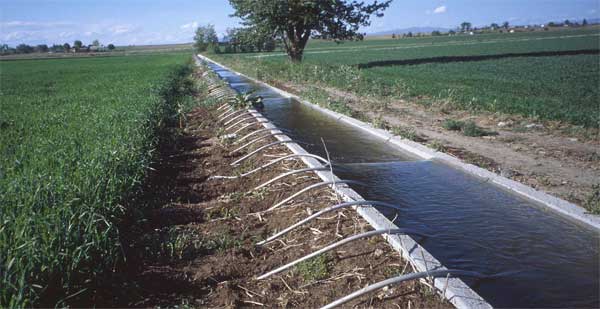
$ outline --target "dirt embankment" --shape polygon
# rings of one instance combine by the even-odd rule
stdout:
[[[600,138],[597,129],[587,129],[557,122],[541,122],[517,116],[500,115],[482,112],[476,113],[455,110],[448,105],[434,104],[428,107],[404,100],[393,100],[384,104],[371,98],[360,97],[352,93],[325,87],[318,87],[328,94],[331,100],[344,102],[352,111],[377,125],[390,128],[399,128],[400,135],[458,157],[466,161],[582,206],[595,213],[600,214]],[[459,130],[447,130],[447,121],[472,122],[490,134],[477,137],[467,136]],[[280,87],[299,95],[310,89],[307,85],[273,82]]]
[[[305,187],[320,180],[310,172],[294,175],[261,190],[251,190],[257,185],[286,171],[307,167],[299,160],[289,160],[246,177],[226,180],[208,178],[217,175],[238,175],[290,152],[283,146],[272,147],[234,169],[229,164],[252,150],[275,140],[266,139],[240,152],[230,152],[238,146],[220,139],[216,134],[224,129],[217,121],[214,108],[199,107],[187,115],[187,126],[162,146],[160,162],[155,166],[144,197],[139,202],[151,204],[145,211],[132,215],[123,237],[127,262],[121,281],[99,292],[95,306],[151,307],[160,306],[221,307],[248,307],[252,306],[313,308],[322,306],[369,284],[413,270],[381,237],[365,239],[343,247],[264,280],[255,280],[258,276],[345,237],[372,229],[353,209],[341,210],[322,217],[264,246],[258,246],[257,242],[322,208],[340,203],[330,188],[314,190],[271,212],[265,212],[269,207]],[[349,303],[346,307],[419,308],[443,308],[452,307],[420,282],[409,282],[373,293]]]

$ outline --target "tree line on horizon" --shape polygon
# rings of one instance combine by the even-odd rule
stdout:
[[[68,43],[60,44],[53,44],[51,47],[46,44],[30,45],[24,43],[20,44],[15,47],[10,47],[9,45],[5,44],[0,45],[0,55],[22,54],[35,53],[59,53],[74,52],[78,53],[87,52],[94,52],[111,51],[116,48],[114,44],[108,44],[104,49],[104,46],[100,44],[99,40],[95,40],[90,44],[85,46],[81,40],[75,40],[72,45]]]
[[[528,25],[512,25],[508,22],[503,22],[502,24],[492,23],[489,26],[473,27],[471,22],[464,22],[454,29],[451,29],[446,32],[436,30],[425,33],[418,33],[408,32],[400,34],[392,33],[392,39],[401,38],[406,38],[426,36],[431,35],[431,36],[452,35],[460,33],[468,33],[472,32],[483,33],[497,32],[501,33],[505,31],[524,29],[529,29],[529,31],[534,31],[537,29],[542,29],[546,31],[550,28],[565,27],[584,27],[589,25],[588,20],[583,19],[581,23],[566,20],[563,22],[550,22],[546,24],[538,25],[540,24]]]

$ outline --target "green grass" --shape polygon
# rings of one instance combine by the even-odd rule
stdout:
[[[340,44],[318,41],[310,42],[303,64],[291,64],[282,53],[256,54],[233,54],[211,55],[227,65],[253,76],[260,76],[264,80],[278,80],[332,87],[362,95],[372,97],[381,102],[391,98],[411,98],[424,105],[443,104],[457,109],[515,114],[542,120],[558,120],[588,127],[597,127],[600,123],[600,111],[598,105],[600,98],[600,57],[596,54],[513,57],[473,61],[433,62],[411,65],[383,65],[359,68],[363,65],[376,61],[402,61],[441,57],[464,57],[524,53],[587,50],[598,50],[600,45],[600,27],[542,32],[491,34],[471,36],[435,37],[391,40],[371,40]]]
[[[159,131],[174,113],[186,86],[186,53],[85,59],[18,61],[0,62],[1,79],[0,96],[0,253],[1,280],[0,307],[59,306],[68,304],[68,297],[82,292],[118,264],[120,252],[117,225],[125,210],[124,203],[136,190],[142,182],[152,158]]]

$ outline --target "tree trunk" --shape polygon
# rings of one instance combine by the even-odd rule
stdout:
[[[289,57],[292,62],[298,63],[302,61],[304,49],[310,36],[310,29],[305,29],[303,25],[301,25],[294,27],[289,27],[286,32],[288,44],[287,42],[286,46],[287,52]]]
[[[290,58],[291,61],[295,63],[299,63],[302,61],[303,53],[303,47],[301,48],[296,44],[292,43],[289,50],[288,49],[288,54]]]

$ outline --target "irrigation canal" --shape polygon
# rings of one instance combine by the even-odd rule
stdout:
[[[393,223],[402,228],[409,228],[431,235],[422,245],[448,268],[475,271],[487,274],[503,274],[498,278],[480,281],[461,278],[494,307],[600,307],[600,236],[597,231],[562,217],[531,201],[521,198],[485,181],[435,161],[417,160],[394,146],[387,144],[365,132],[336,120],[229,71],[215,64],[209,63],[210,68],[240,93],[253,89],[264,98],[265,108],[261,113],[308,151],[322,156],[326,155],[321,139],[324,140],[334,165],[334,171],[340,178],[365,182],[369,187],[352,187],[366,199],[375,199],[404,207]],[[385,209],[380,210],[391,219],[397,214],[386,214]]]

